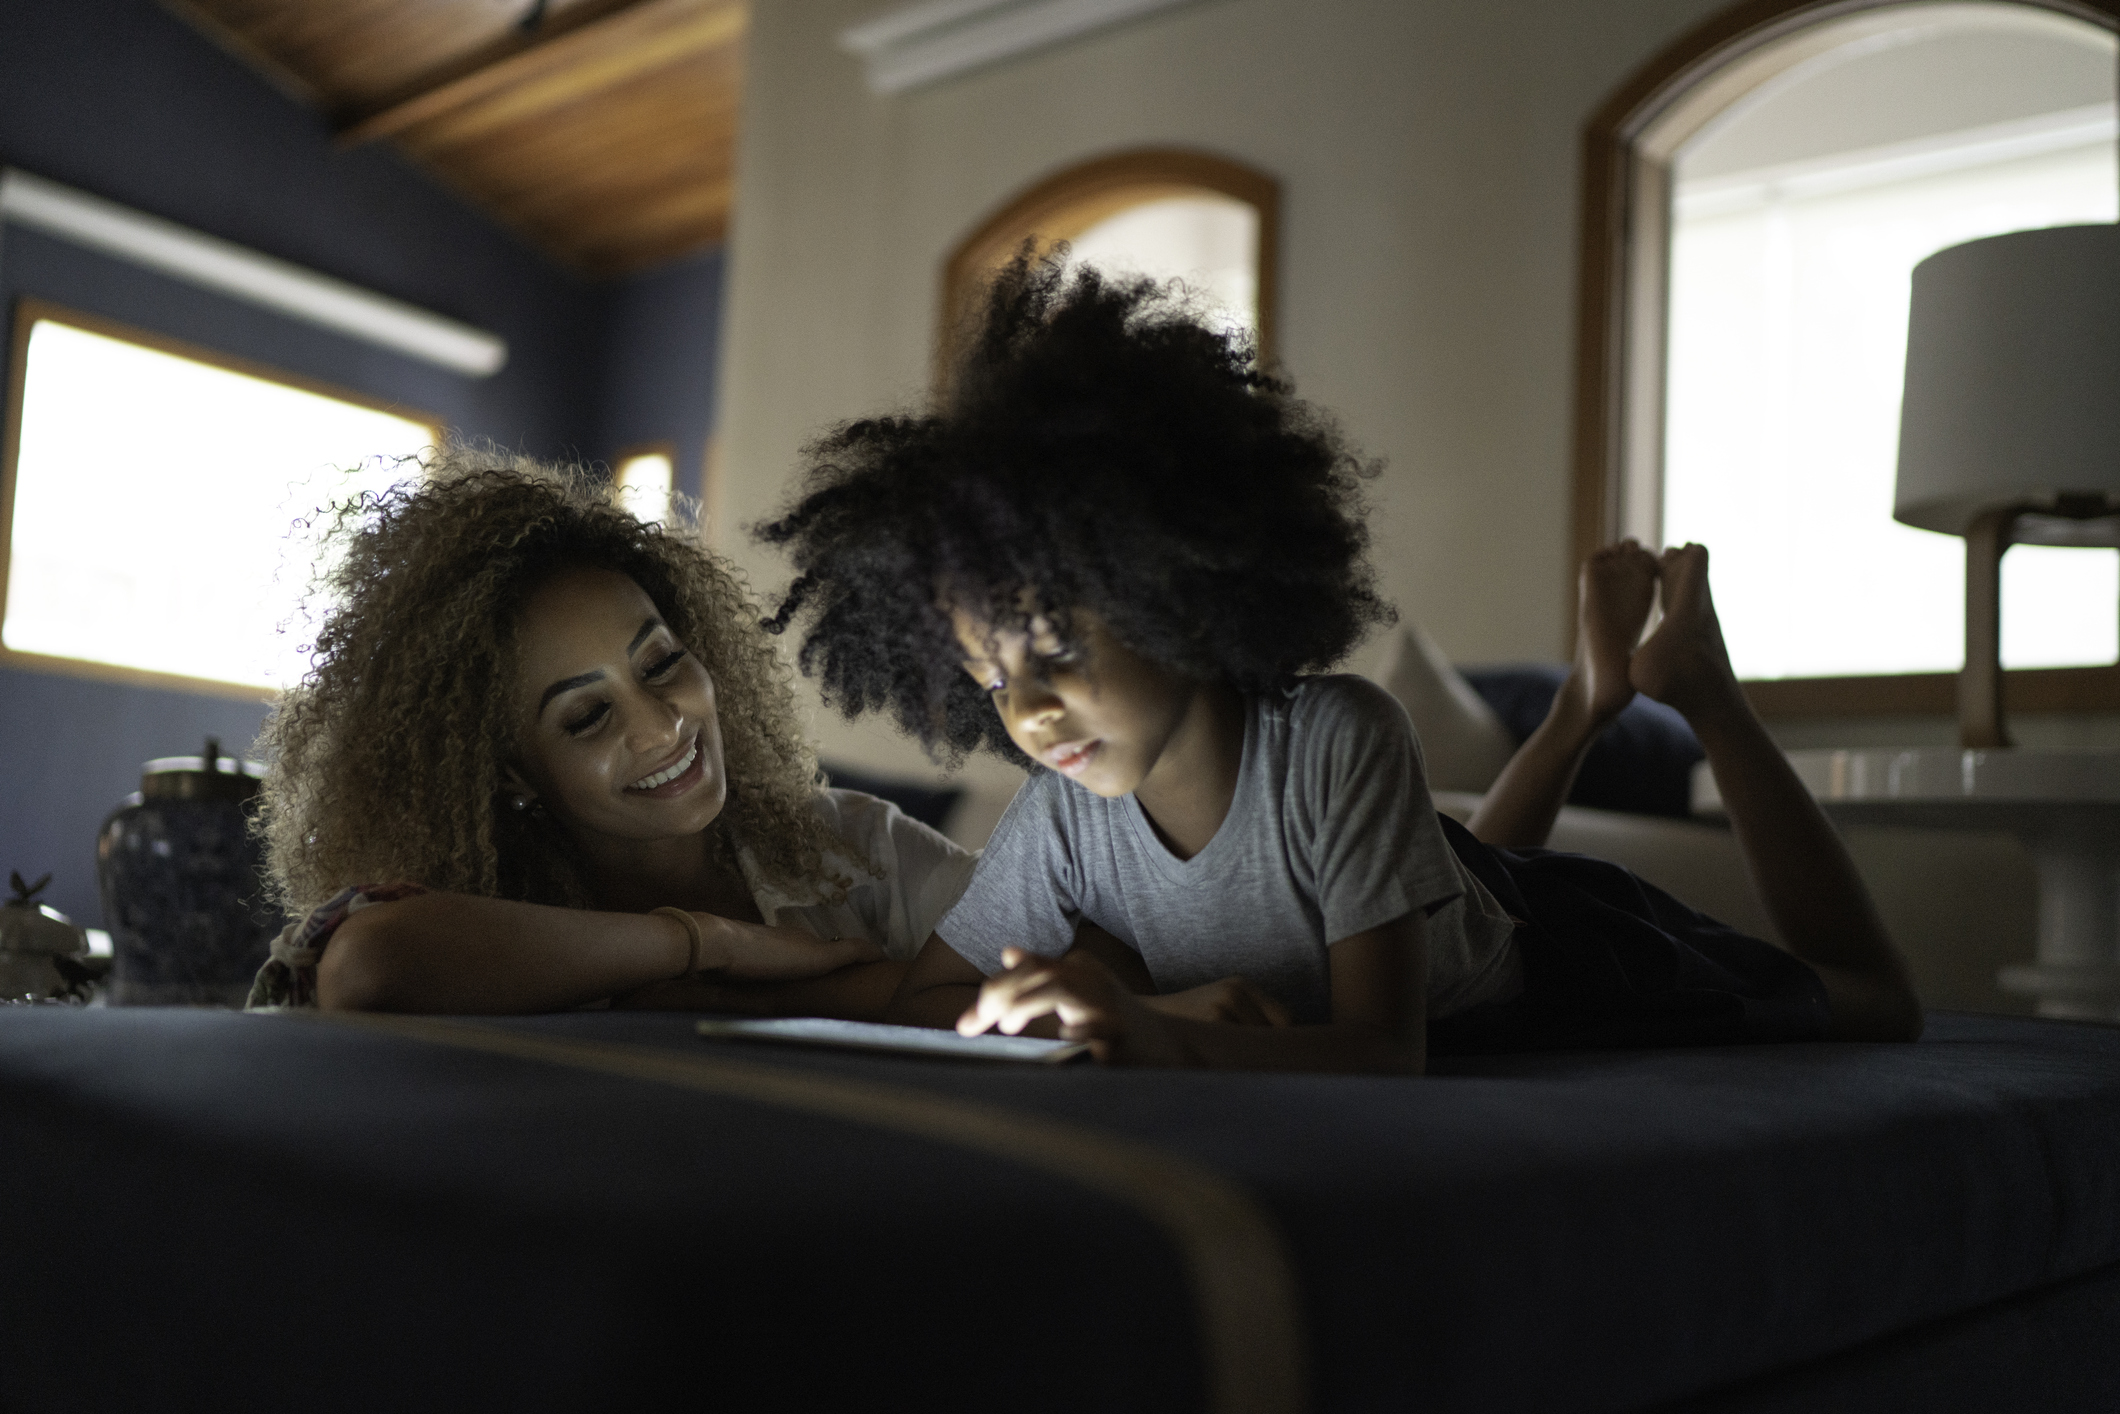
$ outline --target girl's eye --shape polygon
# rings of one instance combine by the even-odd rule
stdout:
[[[598,703],[580,715],[563,724],[563,729],[569,736],[580,736],[592,729],[606,717],[610,709],[608,703]]]
[[[653,663],[646,669],[645,676],[651,680],[660,679],[673,671],[686,655],[687,650],[678,649]]]

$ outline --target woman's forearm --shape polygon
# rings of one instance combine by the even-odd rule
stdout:
[[[332,937],[318,966],[318,1001],[326,1009],[506,1014],[567,1009],[680,976],[691,959],[690,939],[679,921],[666,916],[596,912],[436,891],[363,909],[349,916]]]

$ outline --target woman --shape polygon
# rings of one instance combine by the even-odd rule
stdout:
[[[262,737],[273,764],[260,823],[278,899],[298,921],[275,942],[250,1005],[491,1013],[544,1011],[598,1004],[877,1017],[913,956],[969,878],[973,857],[878,799],[816,786],[817,762],[799,727],[788,673],[733,572],[683,530],[639,522],[593,474],[461,445],[436,454],[419,481],[340,507],[326,543],[339,554],[322,581],[331,601],[307,677],[281,699]]]

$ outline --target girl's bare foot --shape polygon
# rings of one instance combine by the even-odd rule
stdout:
[[[1701,713],[1714,714],[1744,701],[1728,657],[1708,582],[1709,556],[1705,546],[1690,544],[1665,550],[1660,559],[1662,621],[1634,653],[1629,666],[1629,681],[1637,691],[1675,708],[1691,720]]]
[[[1630,538],[1596,551],[1583,563],[1579,577],[1577,655],[1564,692],[1578,694],[1592,722],[1601,727],[1619,714],[1638,690],[1630,675],[1630,664],[1655,599],[1659,569],[1657,557]]]

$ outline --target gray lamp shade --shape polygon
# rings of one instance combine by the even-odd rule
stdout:
[[[2120,511],[2120,225],[2083,225],[2012,233],[1951,247],[1928,257],[1914,269],[1894,511],[1896,520],[1926,529],[1961,535],[1981,511],[2016,504],[2067,511],[2071,516]],[[2018,524],[2017,541],[2114,544],[2114,527],[2034,516]]]

